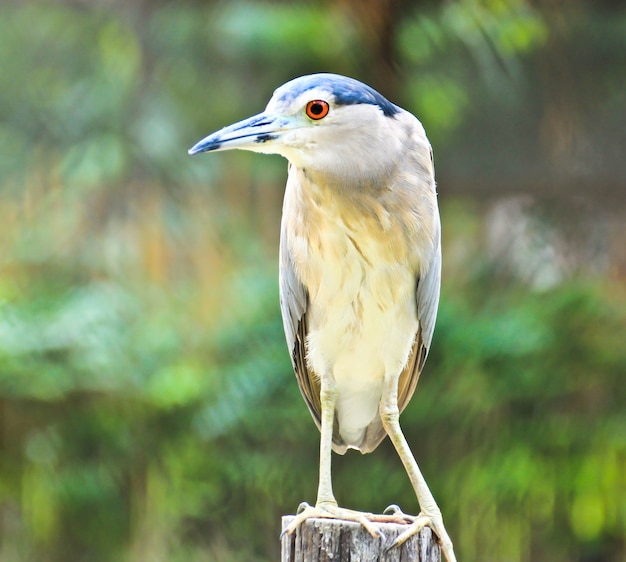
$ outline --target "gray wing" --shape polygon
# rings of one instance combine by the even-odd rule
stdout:
[[[416,281],[416,307],[419,326],[408,362],[400,377],[398,385],[398,406],[401,413],[406,407],[413,394],[428,354],[433,335],[440,295],[442,255],[441,246],[441,226],[439,213],[437,208],[435,212],[434,237],[434,250],[428,266],[422,269]],[[429,161],[425,168],[432,178],[434,187],[434,179],[433,156],[432,148],[424,136],[428,150]]]
[[[432,339],[435,325],[440,293],[442,259],[440,225],[439,219],[437,217],[435,249],[429,268],[418,280],[416,294],[417,312],[420,328],[422,344],[427,355]]]
[[[435,237],[435,249],[428,268],[417,278],[416,302],[419,327],[409,361],[399,379],[398,392],[398,405],[401,413],[412,397],[427,356],[433,336],[439,300],[441,279],[441,261],[442,261],[439,218],[437,217]]]
[[[299,279],[296,272],[287,246],[284,225],[281,232],[279,272],[280,303],[285,335],[292,363],[301,393],[319,429],[321,421],[320,386],[318,380],[308,368],[306,360],[306,347],[308,294],[306,289]]]

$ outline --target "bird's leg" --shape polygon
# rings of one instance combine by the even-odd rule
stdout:
[[[332,487],[331,464],[332,442],[332,437],[337,393],[336,384],[332,375],[322,376],[320,397],[321,405],[321,430],[320,447],[319,480],[318,491],[316,505],[320,507],[331,506],[337,506]]]
[[[383,535],[371,522],[368,518],[369,514],[338,507],[332,488],[331,466],[332,438],[337,393],[335,381],[331,374],[321,377],[321,391],[320,395],[321,407],[320,467],[317,500],[315,506],[311,506],[306,503],[301,504],[297,514],[291,522],[283,531],[280,536],[291,533],[305,520],[311,518],[332,518],[360,522],[372,536],[377,537]]]
[[[415,517],[408,529],[398,536],[390,548],[400,545],[410,537],[417,533],[425,526],[429,526],[438,535],[444,556],[448,562],[456,562],[452,543],[445,529],[441,512],[423,476],[404,436],[399,423],[399,412],[397,395],[398,378],[386,376],[383,396],[381,400],[380,411],[383,425],[393,444],[405,468],[418,499],[421,511],[419,515]]]

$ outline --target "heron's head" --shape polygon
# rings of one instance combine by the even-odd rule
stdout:
[[[397,116],[405,112],[368,86],[354,79],[332,74],[314,74],[297,78],[281,86],[275,91],[264,112],[224,128],[204,138],[189,150],[189,154],[220,150],[241,149],[264,153],[281,154],[298,167],[344,176],[381,174],[381,167],[388,167],[401,156],[405,128]]]

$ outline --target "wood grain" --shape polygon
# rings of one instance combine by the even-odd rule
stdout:
[[[386,551],[396,538],[408,527],[404,524],[392,523],[377,523],[378,528],[385,534],[384,538],[374,538],[358,523],[333,519],[308,519],[294,533],[283,537],[281,547],[281,562],[441,562],[440,548],[435,537],[430,528],[425,528],[417,535],[407,540],[403,545]],[[292,521],[293,515],[282,517],[282,529]]]

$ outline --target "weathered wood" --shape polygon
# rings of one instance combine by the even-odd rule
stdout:
[[[281,547],[281,562],[441,562],[441,551],[435,536],[429,528],[425,528],[417,535],[409,539],[401,546],[386,550],[407,526],[403,524],[393,523],[375,523],[384,532],[385,538],[374,538],[358,523],[333,519],[308,519],[293,534],[283,536]],[[282,529],[290,523],[294,515],[282,516]]]

